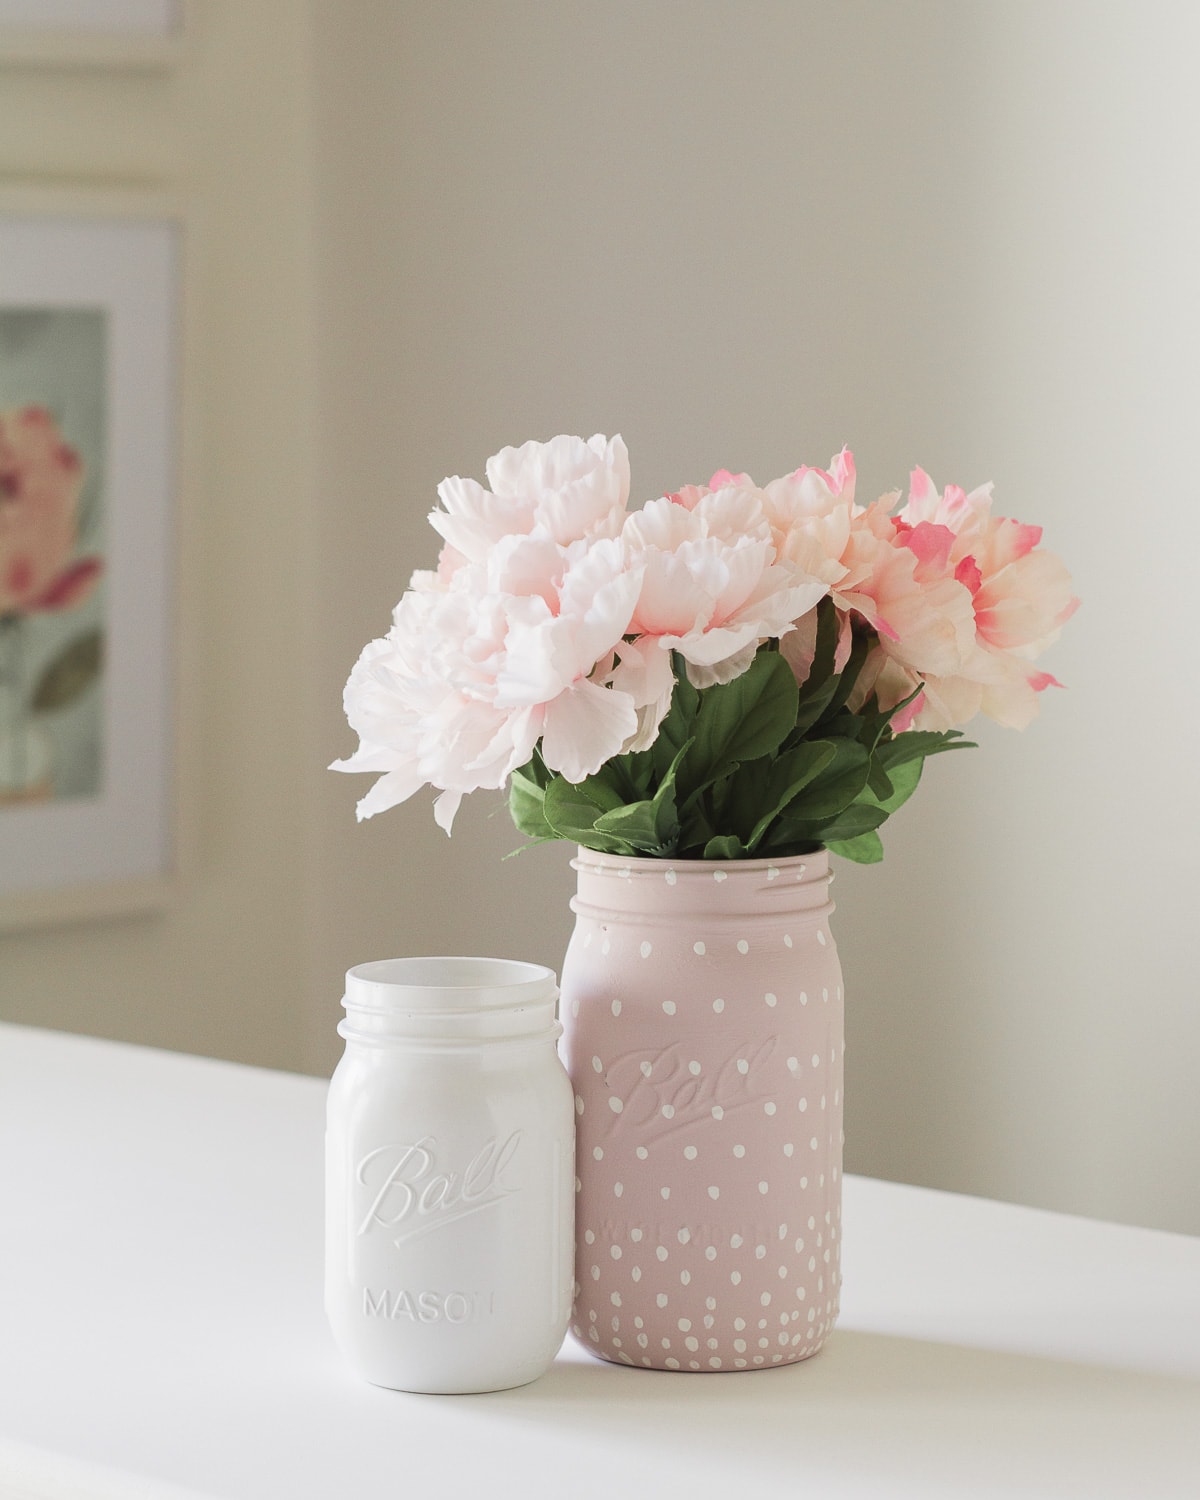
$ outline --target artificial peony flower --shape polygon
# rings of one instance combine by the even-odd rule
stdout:
[[[564,545],[587,538],[613,537],[619,533],[628,501],[630,482],[628,452],[619,435],[609,439],[597,434],[586,442],[577,437],[559,436],[546,443],[528,442],[518,448],[506,447],[487,461],[486,472],[490,490],[471,478],[447,477],[437,489],[444,509],[432,511],[428,519],[448,545],[451,572],[457,560],[484,561],[491,547],[510,535],[535,534]]]
[[[1039,550],[1042,528],[991,515],[992,485],[986,485],[969,493],[951,484],[940,495],[928,474],[918,468],[911,475],[909,497],[896,519],[897,532],[908,542],[929,526],[952,535],[945,565],[971,594],[975,631],[974,647],[955,672],[929,671],[911,721],[918,728],[936,729],[955,727],[978,710],[1008,727],[1024,728],[1037,713],[1039,693],[1060,683],[1031,664],[1056,637],[1078,606],[1065,565],[1053,554]]]
[[[357,809],[362,819],[404,801],[426,782],[441,790],[434,812],[448,832],[463,795],[478,788],[503,786],[514,769],[528,762],[539,742],[546,765],[577,783],[622,749],[638,726],[631,695],[592,679],[598,664],[607,666],[628,628],[642,582],[641,566],[630,567],[623,542],[602,534],[624,510],[628,477],[612,487],[597,467],[579,463],[579,448],[621,469],[624,446],[557,438],[554,443],[507,451],[489,464],[489,478],[504,494],[514,530],[498,534],[500,510],[489,511],[492,536],[482,549],[454,530],[453,559],[435,575],[418,575],[396,609],[390,634],[366,647],[347,684],[344,700],[348,719],[360,737],[360,749],[334,769],[384,773]],[[539,496],[539,481],[556,487]],[[563,477],[575,462],[576,478]]]
[[[77,452],[65,443],[51,415],[42,407],[32,406],[0,413],[0,615],[63,610],[78,606],[95,587],[103,565],[98,557],[71,560],[77,537],[77,507],[83,481],[83,467]]]
[[[686,662],[690,681],[698,688],[728,682],[745,671],[762,641],[784,636],[792,629],[794,620],[812,610],[827,590],[825,584],[778,560],[761,494],[746,476],[719,471],[708,488],[695,487],[652,501],[627,518],[622,534],[633,565],[642,568],[641,586],[629,631],[636,637],[618,648],[619,659],[608,680],[631,694],[639,709],[639,731],[628,749],[642,749],[652,742],[669,705],[674,682],[670,654],[677,651]]]

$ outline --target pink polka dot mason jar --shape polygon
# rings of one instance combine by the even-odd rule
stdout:
[[[828,853],[777,860],[707,861],[628,859],[579,850],[576,925],[563,968],[561,1009],[577,1116],[576,1294],[571,1329],[596,1356],[633,1366],[694,1372],[756,1370],[797,1362],[817,1352],[833,1325],[838,1310],[843,1062],[843,989],[830,926]]]

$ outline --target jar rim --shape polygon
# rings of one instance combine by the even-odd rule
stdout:
[[[411,956],[371,961],[351,967],[346,974],[345,1006],[349,1008],[394,1012],[464,1015],[491,1010],[521,1009],[557,999],[557,977],[549,967],[525,961],[465,955],[461,956]]]

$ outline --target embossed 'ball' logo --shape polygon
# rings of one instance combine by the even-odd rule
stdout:
[[[498,1136],[489,1139],[462,1170],[446,1170],[439,1165],[437,1140],[429,1135],[413,1143],[391,1143],[376,1148],[363,1157],[356,1170],[356,1181],[373,1195],[356,1232],[361,1237],[376,1229],[389,1230],[396,1245],[491,1207],[520,1190],[518,1185],[504,1180],[524,1133],[516,1129],[502,1143]]]

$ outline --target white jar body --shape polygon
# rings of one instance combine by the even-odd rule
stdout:
[[[550,1035],[539,1039],[490,1041],[474,1046],[438,1047],[399,1039],[349,1041],[329,1091],[326,1145],[326,1309],[338,1345],[351,1364],[373,1384],[411,1391],[458,1393],[503,1389],[533,1381],[552,1363],[566,1331],[573,1293],[574,1111],[572,1090]]]

